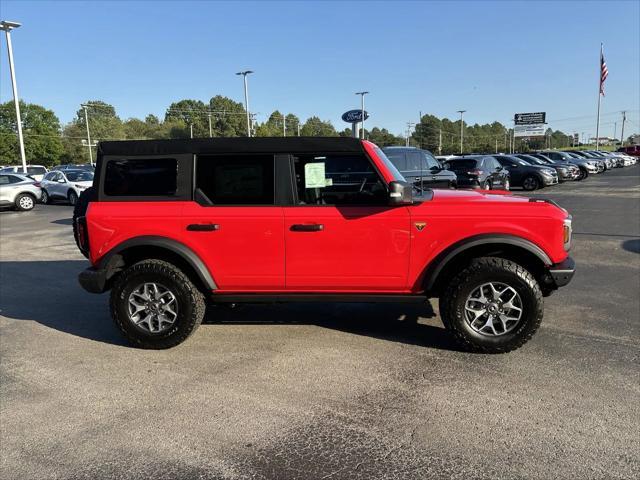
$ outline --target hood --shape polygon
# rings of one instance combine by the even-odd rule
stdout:
[[[525,197],[514,196],[510,192],[504,191],[493,191],[457,190],[434,189],[432,202],[455,203],[484,202],[509,203],[526,203],[530,200]]]

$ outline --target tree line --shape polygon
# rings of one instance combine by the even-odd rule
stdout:
[[[200,100],[186,99],[172,103],[167,109],[163,119],[149,113],[144,119],[135,118],[121,119],[112,105],[100,100],[89,100],[86,113],[92,142],[110,140],[141,139],[161,139],[219,137],[247,136],[246,113],[243,104],[218,94],[206,102]],[[51,166],[63,163],[86,163],[88,158],[86,141],[87,135],[84,109],[80,108],[71,122],[63,126],[53,111],[40,105],[20,102],[26,155],[29,163]],[[460,149],[460,122],[426,114],[408,135],[396,135],[383,128],[375,127],[365,130],[365,137],[380,146],[409,145],[427,149],[436,154],[458,153]],[[252,121],[252,135],[260,136],[352,136],[351,127],[338,131],[330,121],[312,116],[303,121],[294,114],[276,110],[263,122]],[[464,124],[464,151],[477,152],[509,151],[512,131],[497,121],[489,124]],[[19,151],[16,130],[16,118],[13,102],[0,104],[0,165],[19,164]],[[516,148],[521,151],[551,147],[571,146],[571,137],[562,132],[548,129],[547,136],[522,140],[516,139]]]

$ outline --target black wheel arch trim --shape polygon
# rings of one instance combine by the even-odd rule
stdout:
[[[433,259],[426,268],[423,277],[423,284],[426,292],[432,291],[438,277],[442,272],[448,263],[461,253],[471,248],[482,245],[500,244],[513,246],[521,248],[533,254],[547,266],[551,266],[553,263],[548,255],[538,246],[534,243],[526,239],[514,235],[502,234],[481,234],[460,240],[444,250]]]
[[[122,260],[121,253],[128,249],[133,247],[150,246],[163,248],[173,253],[178,255],[192,267],[205,287],[210,290],[216,290],[217,286],[205,264],[196,253],[187,246],[176,240],[165,237],[157,236],[140,236],[128,239],[119,244],[114,247],[101,258],[97,267],[99,269],[111,270],[119,267]]]

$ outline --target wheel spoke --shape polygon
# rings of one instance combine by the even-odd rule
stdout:
[[[152,333],[158,333],[166,329],[176,321],[178,317],[178,303],[175,295],[171,290],[160,284],[150,282],[148,283],[142,283],[130,293],[128,301],[129,317],[130,321],[138,327],[146,330]]]
[[[484,335],[493,336],[499,336],[507,333],[515,328],[522,318],[523,311],[522,302],[517,291],[509,285],[499,282],[488,282],[479,286],[470,293],[465,304],[465,318],[468,325],[475,331]]]

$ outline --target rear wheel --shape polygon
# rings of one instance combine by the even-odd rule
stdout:
[[[35,198],[31,195],[26,193],[22,193],[17,196],[15,202],[16,208],[20,211],[28,211],[33,209],[35,205]]]
[[[509,260],[495,257],[483,257],[474,260],[471,264],[452,279],[440,300],[440,313],[445,326],[465,349],[487,353],[504,353],[517,349],[529,340],[539,327],[543,316],[543,301],[541,289],[533,276],[521,266]]]
[[[523,180],[523,189],[528,191],[532,191],[540,188],[540,182],[538,178],[532,175],[527,177]]]
[[[204,296],[183,272],[170,263],[160,260],[151,259],[139,262],[124,271],[117,279],[112,288],[110,302],[111,315],[117,326],[132,345],[148,349],[164,349],[173,347],[183,342],[195,331],[202,321],[205,311]]]

